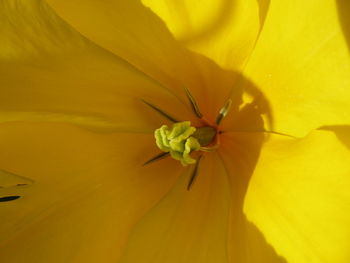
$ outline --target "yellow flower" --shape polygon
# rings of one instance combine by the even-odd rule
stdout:
[[[3,262],[44,262],[195,263],[284,263],[347,263],[350,259],[350,139],[350,91],[349,22],[347,16],[338,16],[338,4],[342,14],[348,14],[350,8],[343,1],[327,0],[221,0],[217,1],[139,0],[48,0],[48,5],[41,0],[5,0],[0,2],[0,109],[0,257]],[[208,123],[214,123],[220,110],[228,100],[232,101],[231,110],[223,120],[217,134],[221,144],[214,152],[203,153],[199,165],[182,166],[179,161],[168,158],[143,166],[145,162],[160,152],[156,144],[153,133],[159,126],[172,124],[154,109],[151,104],[181,121],[189,121],[193,127],[200,128],[202,123],[191,107],[186,89],[190,92]],[[198,168],[198,175],[189,192],[187,186],[194,167]],[[200,148],[192,140],[189,152]]]

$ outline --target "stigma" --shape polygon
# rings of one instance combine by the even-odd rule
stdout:
[[[196,159],[191,156],[191,152],[210,151],[215,150],[215,147],[213,145],[217,134],[217,130],[213,127],[207,126],[197,128],[192,126],[191,125],[190,121],[186,121],[174,123],[170,129],[166,124],[160,127],[161,128],[155,130],[154,134],[156,141],[156,143],[160,150],[166,153],[169,153],[172,158],[181,162],[182,165],[185,166],[196,163]]]

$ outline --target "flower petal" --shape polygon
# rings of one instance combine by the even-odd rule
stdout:
[[[228,250],[231,263],[240,262],[259,263],[263,262],[276,263],[286,263],[285,259],[277,255],[274,249],[266,241],[262,234],[251,222],[247,221],[245,214],[243,212],[243,205],[249,181],[254,170],[260,151],[264,137],[264,133],[254,133],[230,132],[221,134],[221,146],[219,150],[220,154],[230,181],[231,195],[230,227],[228,233]]]
[[[293,139],[283,136],[271,135],[263,147],[251,181],[247,193],[244,210],[249,220],[253,222],[263,233],[270,244],[291,263],[328,262],[347,263],[350,258],[349,248],[350,236],[350,196],[349,192],[350,184],[350,153],[348,148],[338,140],[335,134],[329,131],[315,131],[303,139]]]
[[[1,2],[2,41],[0,45],[7,45],[11,50],[4,48],[0,49],[0,79],[2,94],[0,101],[0,122],[15,120],[70,122],[98,130],[152,130],[159,126],[160,120],[157,113],[152,112],[140,99],[146,100],[165,110],[176,108],[180,118],[184,110],[189,115],[185,108],[173,94],[123,60],[95,46],[67,25],[44,3],[38,0],[15,1],[8,0]]]
[[[18,200],[0,203],[0,244],[1,258],[6,262],[115,262],[121,252],[126,238],[133,224],[167,192],[174,183],[182,168],[180,164],[169,159],[144,167],[142,165],[148,157],[156,152],[152,135],[131,134],[95,134],[73,126],[52,124],[4,124],[0,126],[0,167],[8,172],[34,180],[32,185],[0,188],[1,196],[22,196]]]
[[[192,52],[183,46],[171,33],[159,17],[139,1],[117,1],[77,0],[69,1],[47,0],[58,14],[83,35],[95,43],[121,57],[149,76],[156,80],[169,90],[190,107],[184,87],[188,88],[197,102],[204,116],[211,121],[215,121],[218,112],[230,95],[234,84],[241,75],[230,66],[236,63],[238,68],[247,55],[242,49],[250,50],[256,37],[258,27],[253,26],[252,31],[245,32],[246,27],[241,26],[246,23],[246,19],[251,20],[254,25],[259,23],[257,5],[256,1],[243,1],[233,4],[237,10],[229,13],[229,17],[235,25],[229,24],[219,35],[217,39],[212,39],[208,45],[213,46],[213,41],[221,44],[215,47],[212,56],[208,53]],[[238,31],[244,33],[244,40],[236,38],[231,33]],[[237,47],[237,61],[230,56],[221,52],[235,52]],[[207,10],[203,13],[208,14],[210,5],[208,0]],[[223,70],[220,65],[225,65],[229,70]],[[230,32],[233,38],[226,38]],[[237,14],[242,14],[236,21]],[[240,93],[239,89],[233,93]],[[241,99],[238,94],[237,100]],[[232,28],[232,32],[228,29]]]
[[[164,20],[168,28],[181,43],[192,50],[201,54],[211,59],[224,68],[238,70],[242,68],[254,46],[255,41],[259,31],[260,26],[258,1],[254,0],[225,0],[213,1],[209,0],[201,1],[184,1],[170,0],[166,1],[148,0],[141,1]]]
[[[330,0],[321,1],[313,0],[307,2],[300,0],[291,2],[286,0],[271,2],[266,20],[255,49],[245,71],[246,77],[251,79],[266,96],[269,101],[274,119],[274,129],[280,132],[301,136],[305,135],[312,129],[325,125],[342,125],[350,123],[350,110],[349,106],[350,94],[349,88],[350,82],[350,60],[349,53],[339,20],[336,5],[336,1]]]
[[[116,131],[152,131],[166,120],[142,101],[143,99],[150,102],[180,119],[188,119],[188,110],[173,95],[141,73],[123,61],[101,54],[97,55],[88,53],[75,56],[64,61],[60,60],[32,61],[25,64],[21,63],[5,63],[0,66],[1,73],[0,80],[2,87],[2,95],[0,99],[0,121],[20,120],[69,122],[99,130]],[[175,113],[173,109],[177,109]]]
[[[64,19],[78,31],[92,41],[102,47],[125,59],[142,71],[156,79],[166,86],[184,95],[183,84],[192,85],[198,85],[199,79],[192,60],[188,55],[186,50],[183,49],[172,36],[161,20],[147,8],[138,1],[116,1],[78,0],[70,1],[48,0],[48,2],[57,12]]]
[[[142,218],[133,231],[130,237],[124,254],[120,262],[123,263],[146,262],[158,263],[183,262],[203,263],[208,262],[228,262],[227,253],[227,238],[229,207],[229,186],[225,172],[217,156],[209,155],[203,157],[200,164],[198,177],[189,192],[186,190],[190,173],[184,174],[179,180],[175,187],[150,211]]]
[[[0,24],[1,32],[0,57],[1,61],[30,59],[39,55],[54,55],[58,56],[69,53],[71,55],[78,51],[88,48],[91,44],[79,34],[78,34],[58,17],[42,0],[3,0],[0,4],[0,15],[1,19]]]

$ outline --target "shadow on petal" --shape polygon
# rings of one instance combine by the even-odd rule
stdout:
[[[261,26],[260,30],[261,30],[264,24],[268,11],[270,3],[270,0],[258,0],[259,7],[259,11],[260,25]]]
[[[152,19],[154,28],[145,26],[145,33],[131,29],[139,28],[139,24],[123,24],[125,32],[119,35],[116,43],[105,42],[105,33],[109,30],[100,30],[99,24],[92,27],[86,21],[91,22],[91,17],[87,15],[85,20],[78,18],[76,23],[82,23],[81,28],[87,31],[90,37],[102,46],[119,55],[142,71],[158,80],[170,90],[174,97],[186,98],[183,88],[179,84],[186,85],[192,92],[206,117],[213,121],[221,108],[230,97],[234,103],[228,118],[224,120],[223,127],[225,131],[234,131],[223,135],[222,149],[220,153],[224,166],[215,155],[207,156],[195,185],[190,192],[186,191],[187,178],[183,177],[166,197],[156,204],[153,198],[145,204],[145,211],[149,206],[153,207],[146,216],[139,221],[129,239],[126,255],[139,257],[144,256],[141,260],[128,262],[155,262],[154,257],[162,262],[202,262],[220,258],[220,262],[235,261],[260,262],[266,260],[261,256],[252,259],[253,254],[260,249],[268,262],[283,262],[266,242],[258,230],[246,221],[242,208],[246,190],[257,161],[263,140],[263,133],[255,133],[264,129],[263,115],[267,116],[267,125],[273,127],[272,115],[267,101],[256,86],[239,73],[225,70],[203,56],[182,50],[176,41],[156,16],[151,13],[145,13],[145,21]],[[74,234],[80,218],[90,219],[90,213],[83,212],[75,206],[70,208],[72,215],[77,221],[73,222],[64,217],[55,226],[61,226],[66,223],[70,224],[71,234],[66,234],[59,239],[51,236],[52,244],[44,244],[60,256],[54,244],[66,244],[73,236],[77,245],[84,239],[92,247],[96,247],[94,237],[99,237],[107,243],[96,226],[100,225],[113,240],[121,236],[118,230],[131,227],[135,222],[128,219],[134,214],[144,214],[137,206],[139,199],[147,200],[157,190],[163,194],[172,181],[168,173],[179,168],[169,159],[164,171],[151,167],[134,169],[135,178],[130,178],[130,174],[124,165],[124,158],[134,158],[134,151],[140,153],[139,149],[129,148],[135,141],[126,133],[125,140],[103,141],[102,153],[120,156],[121,168],[114,168],[115,159],[109,162],[102,160],[91,174],[93,178],[108,167],[112,182],[120,184],[119,179],[129,181],[136,180],[142,182],[136,187],[130,183],[130,188],[121,187],[117,190],[111,186],[109,194],[114,196],[113,202],[103,207],[99,206],[99,202],[87,203],[86,208],[98,206],[101,214],[91,213],[98,218],[85,224],[79,224],[82,237]],[[140,108],[142,104],[141,99],[138,105],[131,103],[123,105],[111,102],[109,105],[123,110],[122,116],[127,115],[123,111],[133,109],[143,121],[148,115]],[[54,230],[42,231],[42,225],[38,224],[36,228],[31,228],[28,236],[44,243],[47,234]],[[140,92],[148,92],[141,98],[157,100],[165,104],[164,99],[156,92],[150,92],[150,88],[143,86]],[[164,185],[151,189],[146,183],[152,183],[151,179],[145,177],[145,170],[152,177],[160,176],[161,180],[166,179]],[[39,166],[33,164],[33,174],[50,174],[57,171],[54,164],[47,164],[47,170],[40,171]],[[137,144],[145,146],[144,155],[155,149],[151,147],[153,136],[149,135]],[[98,242],[100,247],[95,252],[96,257],[102,254],[107,258],[113,254],[111,246],[105,253],[104,247]],[[63,161],[67,159],[66,149],[62,149],[61,155],[53,155],[53,162],[57,160]],[[90,178],[85,178],[85,165],[74,173],[81,174],[81,181],[90,183]],[[129,157],[121,149],[118,141],[132,142],[127,146]],[[90,250],[84,245],[81,255],[85,258],[90,258]],[[102,201],[107,200],[102,191],[97,189],[96,196]],[[161,43],[169,49],[159,53],[158,46],[151,43]],[[122,86],[110,86],[111,94],[115,94],[115,100],[121,97],[113,92]],[[72,173],[70,165],[61,165],[64,169],[68,176]],[[104,9],[112,17],[118,17],[108,6]],[[47,132],[46,137],[56,139],[60,135]],[[73,154],[70,150],[72,164],[81,154]],[[112,207],[119,207],[127,208],[110,214]],[[49,259],[55,255],[51,253],[46,255],[36,254],[42,258]],[[115,242],[106,244],[121,249],[122,245]],[[124,216],[128,218],[121,224],[115,218]],[[78,145],[74,149],[84,152],[85,157],[87,150]],[[38,151],[36,159],[40,160],[45,150]],[[105,25],[107,29],[115,29],[107,20]],[[131,196],[137,196],[134,205],[130,205]],[[104,156],[95,151],[91,150],[91,156]],[[43,236],[30,235],[40,229]],[[92,144],[88,135],[86,143],[82,142],[83,146]],[[91,165],[91,161],[83,159],[81,163]],[[158,31],[154,30],[158,24],[163,25]],[[91,236],[87,235],[87,229],[93,230]],[[24,164],[22,173],[29,172]],[[96,102],[96,97],[91,95],[91,102]],[[23,243],[26,252],[33,253]],[[263,1],[263,7],[267,10],[267,2]],[[185,260],[177,261],[177,256],[181,256]],[[12,249],[17,249],[18,245],[13,243]],[[14,256],[27,257],[25,253]],[[225,22],[225,16],[217,24]],[[75,217],[75,211],[83,213]],[[163,42],[159,40],[158,36],[163,36]],[[142,43],[148,38],[152,42]],[[27,147],[34,151],[38,147]],[[107,14],[100,13],[101,19]],[[12,166],[19,167],[17,161]],[[117,195],[124,193],[123,199]],[[111,227],[106,227],[106,219]],[[95,77],[99,80],[104,74]],[[125,80],[125,86],[131,79],[132,75],[129,80]],[[129,234],[123,232],[123,238]],[[47,194],[52,189],[45,189]],[[134,50],[141,51],[135,55]],[[94,8],[86,9],[95,12]],[[183,250],[179,251],[178,243]],[[174,257],[168,255],[169,250]],[[48,153],[54,154],[49,148]],[[110,228],[116,233],[111,234]],[[230,0],[224,2],[230,5]],[[218,26],[212,25],[212,30]],[[133,37],[129,42],[131,32]],[[92,84],[88,78],[87,84]],[[75,105],[77,99],[72,99]],[[145,192],[143,197],[139,192]],[[241,133],[248,131],[252,133]],[[99,143],[96,147],[100,149]]]
[[[231,18],[231,16],[234,16],[237,8],[236,5],[237,5],[237,1],[227,0],[222,0],[220,5],[219,10],[216,15],[216,19],[211,19],[210,23],[208,24],[200,30],[199,30],[193,34],[185,36],[184,36],[179,40],[185,44],[195,43],[197,42],[206,41],[206,39],[211,38],[219,32],[225,27]]]
[[[342,28],[349,50],[350,50],[350,15],[349,17],[350,9],[350,2],[346,0],[337,0],[337,3],[339,18]]]
[[[265,240],[262,234],[252,223],[248,222],[243,212],[243,204],[248,185],[258,159],[264,138],[264,123],[263,114],[268,121],[268,126],[273,126],[272,115],[268,103],[263,95],[255,85],[243,76],[235,72],[223,70],[214,63],[201,55],[192,53],[202,74],[203,82],[202,92],[197,92],[201,89],[193,89],[194,97],[198,99],[198,104],[205,117],[213,120],[221,105],[229,98],[234,102],[228,118],[223,121],[223,131],[219,156],[212,153],[205,155],[201,163],[199,175],[191,191],[186,191],[190,168],[179,180],[174,188],[137,223],[128,240],[125,251],[120,262],[136,262],[141,260],[145,262],[201,262],[243,262],[258,263],[263,262],[282,263],[286,261],[277,255],[274,250]],[[245,102],[244,95],[249,96],[249,100]]]
[[[350,126],[348,125],[341,125],[337,126],[325,126],[319,129],[324,130],[333,131],[337,137],[343,144],[345,146],[350,150]]]
[[[230,228],[229,233],[229,250],[231,257],[231,262],[244,262],[257,263],[261,262],[280,263],[286,262],[284,259],[277,255],[272,246],[267,243],[263,235],[252,223],[248,222],[243,211],[243,207],[246,194],[249,183],[257,162],[259,158],[261,146],[264,140],[264,133],[229,132],[223,134],[223,144],[220,150],[220,157],[225,167],[226,172],[230,182],[231,192]]]

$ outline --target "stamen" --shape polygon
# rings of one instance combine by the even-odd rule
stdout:
[[[169,156],[170,155],[169,152],[163,152],[153,157],[144,163],[143,166],[145,166],[149,164],[165,158]]]
[[[200,155],[196,162],[196,164],[192,172],[187,188],[188,192],[190,190],[193,184],[199,173],[199,166],[202,156],[203,155]]]
[[[185,90],[193,111],[195,115],[199,118],[202,118],[203,116],[200,111],[198,105],[195,100],[193,96],[190,92],[185,86],[184,88]]]
[[[196,138],[200,144],[202,146],[206,146],[212,143],[214,138],[215,138],[217,132],[215,128],[209,126],[205,126],[203,127],[197,128],[193,135],[192,136]]]
[[[171,157],[182,162],[183,167],[189,164],[193,164],[197,161],[191,157],[190,154],[193,151],[199,150],[201,146],[197,139],[191,135],[196,131],[196,127],[192,127],[190,121],[184,121],[186,122],[175,123],[170,130],[167,125],[164,125],[160,128],[156,130],[154,134],[156,141],[157,146],[163,151],[170,153]]]
[[[217,150],[219,146],[217,143],[216,145],[209,147],[200,147],[200,150],[206,152],[212,152],[216,151],[216,148]]]
[[[172,122],[177,123],[175,122],[180,122],[174,118],[167,113],[162,110],[156,106],[142,99],[140,100],[147,105],[160,114],[164,117],[171,121]]]
[[[232,100],[230,98],[225,104],[223,108],[221,108],[220,112],[219,110],[219,114],[216,120],[216,124],[219,125],[224,118],[226,116],[230,109],[232,104]]]
[[[3,197],[0,197],[0,202],[7,202],[16,200],[21,197],[19,196],[7,196]]]

